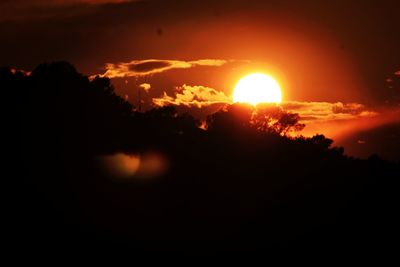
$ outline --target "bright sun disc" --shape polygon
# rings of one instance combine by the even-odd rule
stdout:
[[[246,76],[240,79],[236,85],[233,94],[233,102],[248,103],[254,105],[261,103],[280,103],[282,100],[282,95],[280,87],[278,83],[271,77],[265,74],[261,73],[254,73]]]

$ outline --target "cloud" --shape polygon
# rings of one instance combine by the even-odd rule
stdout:
[[[190,86],[185,84],[175,88],[175,97],[169,96],[165,91],[163,96],[159,98],[153,98],[153,103],[158,106],[175,105],[182,105],[190,107],[201,107],[208,106],[216,104],[225,104],[230,103],[233,101],[221,91],[216,90],[212,88],[203,86]]]
[[[111,78],[134,77],[145,76],[163,72],[173,69],[186,69],[198,66],[221,66],[227,63],[227,60],[215,59],[203,59],[192,61],[170,60],[150,59],[145,60],[134,60],[130,62],[124,63],[107,63],[105,66],[105,73],[98,76]],[[92,77],[96,76],[98,75],[94,75]]]
[[[288,101],[281,104],[284,109],[299,114],[301,122],[305,123],[320,122],[335,121],[342,120],[346,120],[376,116],[378,113],[374,111],[367,110],[367,109],[364,105],[357,103],[346,103],[338,102],[334,103],[324,102],[306,102],[292,101]]]
[[[335,121],[352,120],[362,118],[366,118],[375,117],[379,113],[368,109],[363,105],[359,103],[347,103],[337,102],[333,103],[327,102],[285,101],[280,104],[283,109],[290,112],[299,114],[301,123],[309,124],[314,123],[322,123]],[[185,85],[175,87],[174,95],[170,95],[165,92],[162,97],[157,98],[153,98],[153,103],[158,106],[174,105],[178,106],[195,107],[199,108],[217,104],[232,104],[232,99],[223,92],[206,86],[192,86],[184,84]]]
[[[147,92],[151,89],[151,85],[148,83],[142,83],[144,84],[140,84],[139,87],[141,88],[146,92]]]

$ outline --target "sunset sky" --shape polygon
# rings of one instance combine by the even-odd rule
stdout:
[[[350,152],[364,156],[372,151],[363,148],[369,140],[360,139],[359,131],[371,131],[385,125],[399,123],[400,113],[400,38],[398,17],[400,13],[399,1],[316,1],[311,0],[301,1],[249,1],[177,1],[71,0],[6,0],[0,2],[0,64],[29,71],[39,63],[60,60],[67,60],[76,66],[79,71],[88,76],[98,75],[111,78],[117,92],[136,106],[140,105],[144,109],[167,104],[176,105],[200,118],[217,110],[222,105],[232,102],[233,89],[240,78],[254,72],[266,73],[275,78],[281,87],[283,96],[282,107],[299,114],[306,126],[302,134],[309,135],[321,133],[333,138],[340,145],[345,143]]]

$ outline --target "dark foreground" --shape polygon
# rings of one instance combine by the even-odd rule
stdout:
[[[154,109],[144,113],[133,112],[131,105],[116,95],[108,79],[97,79],[90,81],[65,62],[39,66],[30,76],[1,68],[0,83],[19,100],[12,111],[18,118],[17,132],[19,149],[17,186],[13,206],[15,222],[14,239],[19,247],[66,246],[107,246],[111,244],[126,244],[140,248],[191,249],[194,245],[209,249],[290,248],[317,248],[378,249],[391,246],[398,238],[399,164],[385,161],[376,155],[364,160],[347,157],[342,148],[331,148],[332,140],[320,136],[292,139],[282,136],[283,132],[297,126],[295,121],[281,121],[272,128],[258,128],[249,123],[249,110],[245,107],[232,106],[208,118],[208,130],[199,129],[198,122],[188,115],[179,115],[170,107]],[[142,158],[139,166],[135,157]]]

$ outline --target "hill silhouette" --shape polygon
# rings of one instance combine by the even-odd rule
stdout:
[[[343,148],[331,147],[332,141],[322,135],[293,138],[286,135],[305,126],[298,123],[298,116],[276,108],[255,114],[250,107],[239,105],[229,106],[207,118],[207,131],[199,127],[201,123],[187,114],[179,114],[174,107],[156,108],[142,113],[116,94],[110,80],[106,78],[87,79],[66,61],[40,65],[29,75],[6,68],[0,69],[0,85],[17,96],[18,135],[20,174],[17,207],[19,211],[15,224],[19,239],[30,245],[47,244],[78,245],[121,243],[150,248],[157,242],[163,241],[170,247],[189,248],[195,241],[209,248],[222,249],[245,249],[253,246],[294,248],[323,246],[349,248],[371,248],[389,246],[399,227],[395,212],[399,203],[398,191],[400,172],[399,163],[384,161],[376,155],[364,160],[346,156]]]

